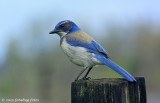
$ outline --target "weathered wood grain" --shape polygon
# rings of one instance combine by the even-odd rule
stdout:
[[[147,103],[146,96],[146,92],[145,81],[144,77],[136,77],[137,82],[129,82],[124,79],[117,78],[99,79],[88,80],[84,80],[73,82],[72,81],[71,94],[71,103]]]

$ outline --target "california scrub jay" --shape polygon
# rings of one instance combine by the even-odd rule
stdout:
[[[126,71],[121,67],[109,59],[108,53],[107,53],[103,47],[90,36],[86,33],[81,30],[75,23],[69,20],[65,20],[60,22],[55,26],[54,30],[49,33],[50,34],[52,34],[57,33],[60,37],[60,43],[61,47],[64,52],[69,58],[70,61],[76,65],[84,67],[84,68],[79,74],[75,80],[77,81],[78,79],[85,70],[88,69],[87,73],[86,74],[82,79],[85,80],[88,74],[92,68],[96,65],[105,65],[109,67],[118,73],[126,79],[131,82],[136,81],[135,78]]]

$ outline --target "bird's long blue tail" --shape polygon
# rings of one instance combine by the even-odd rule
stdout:
[[[118,73],[126,79],[131,82],[136,81],[136,79],[125,70],[121,67],[112,61],[110,59],[100,55],[96,55],[95,58],[96,58],[106,65],[107,66],[109,67]]]

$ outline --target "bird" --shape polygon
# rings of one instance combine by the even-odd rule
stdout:
[[[86,80],[90,79],[88,78],[87,77],[92,68],[97,65],[105,65],[112,69],[122,76],[123,77],[130,82],[135,82],[136,80],[135,78],[124,69],[120,66],[111,60],[108,54],[104,48],[94,39],[89,35],[77,26],[73,21],[69,20],[64,20],[62,21],[61,21],[55,26],[53,30],[48,33],[51,34],[58,34],[60,38],[60,44],[61,48],[67,56],[71,62],[79,66],[83,67],[82,71],[79,73],[75,80],[75,81],[82,80]],[[88,68],[88,70],[82,79],[79,79],[79,78],[85,70],[87,70]]]

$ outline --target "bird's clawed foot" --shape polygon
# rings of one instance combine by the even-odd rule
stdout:
[[[86,78],[84,77],[80,79],[75,79],[75,81],[87,80],[90,80],[91,78],[92,77],[88,77]]]
[[[87,77],[84,77],[80,80],[90,80],[92,78],[89,77],[85,78]]]
[[[74,80],[75,82],[79,80],[77,79]]]
[[[90,80],[91,78],[92,77],[88,77],[83,80]]]

